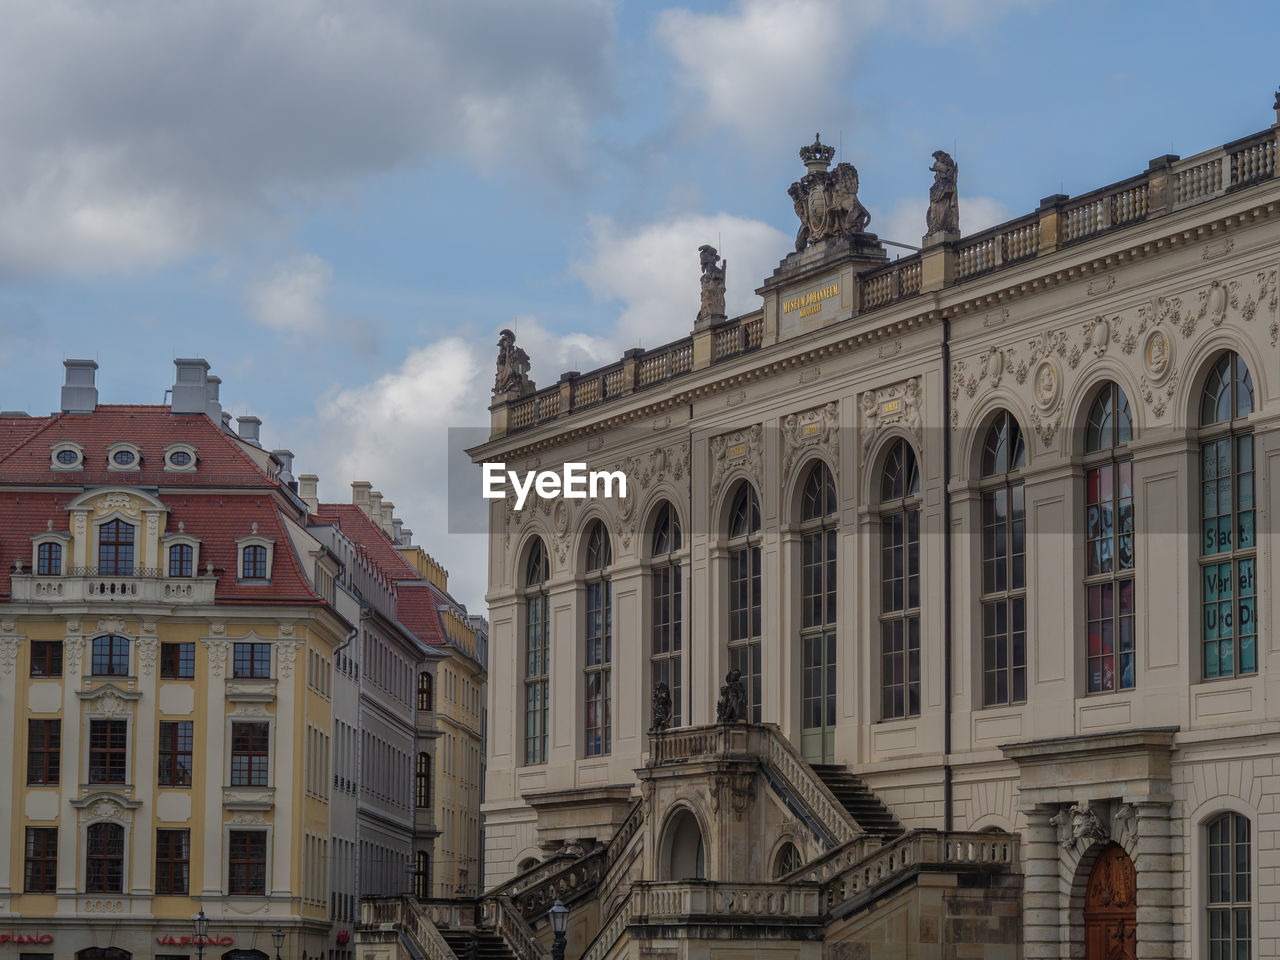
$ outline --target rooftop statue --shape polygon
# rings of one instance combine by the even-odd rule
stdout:
[[[834,154],[834,148],[821,143],[816,133],[814,143],[800,149],[800,156],[809,171],[788,189],[801,225],[796,238],[797,253],[820,241],[848,234],[864,233],[871,219],[870,214],[858,199],[859,178],[855,166],[843,161],[832,170],[827,169]]]
[[[494,394],[504,394],[514,391],[519,397],[534,391],[535,385],[528,375],[530,368],[530,360],[526,352],[515,344],[515,334],[509,329],[503,329],[499,335]]]
[[[700,322],[712,319],[723,319],[725,315],[725,280],[727,261],[721,260],[715,247],[705,244],[699,247],[699,253],[701,269],[701,304],[697,319]]]
[[[932,236],[936,234],[959,234],[959,215],[957,182],[958,166],[948,153],[939,149],[933,153],[934,162],[930,168],[935,174],[935,180],[930,189],[930,202],[927,214],[927,227],[926,236]]]

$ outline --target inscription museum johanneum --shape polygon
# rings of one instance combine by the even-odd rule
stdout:
[[[736,956],[817,957],[1262,957],[1279,955],[1280,636],[1275,629],[1280,582],[1270,510],[1280,491],[1277,128],[1186,158],[1159,156],[1137,175],[1078,197],[1050,196],[1029,214],[968,237],[958,230],[956,165],[939,150],[922,251],[891,261],[857,198],[857,172],[818,140],[801,150],[806,172],[788,191],[801,224],[794,248],[759,288],[759,310],[724,316],[724,262],[703,248],[702,306],[689,337],[536,389],[525,353],[503,334],[489,439],[470,454],[520,471],[573,460],[627,472],[626,499],[490,503],[489,594],[493,659],[485,814],[486,893],[472,917],[431,912],[437,923],[410,923],[418,905],[367,904],[367,918],[409,930],[430,957],[471,927],[529,957],[550,956],[549,908],[558,897],[568,908],[568,955],[574,958]],[[369,956],[394,954],[388,926],[367,929]]]

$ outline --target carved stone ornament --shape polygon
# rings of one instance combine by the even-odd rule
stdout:
[[[16,620],[9,618],[0,619],[0,634],[14,634],[16,631]]]
[[[85,640],[80,636],[68,636],[63,641],[64,675],[73,678],[78,678],[81,673],[82,658]]]
[[[747,718],[747,705],[745,687],[741,679],[741,674],[739,670],[733,668],[726,676],[725,684],[721,686],[720,695],[717,704],[717,723],[724,723],[745,722]]]
[[[926,235],[931,236],[938,234],[956,234],[960,233],[959,220],[958,191],[958,166],[949,154],[939,149],[933,153],[934,162],[929,169],[935,173],[935,180],[930,189],[930,202],[926,217],[927,223]]]
[[[111,634],[115,635],[124,634],[126,627],[126,622],[120,618],[103,618],[98,620],[95,630],[96,634]]]
[[[1078,803],[1060,811],[1050,822],[1058,828],[1060,846],[1065,849],[1074,846],[1083,840],[1087,843],[1104,841],[1110,838],[1107,829],[1098,816],[1087,803]]]
[[[142,677],[150,677],[154,671],[159,647],[159,642],[155,637],[143,638],[136,641],[139,670]]]
[[[494,391],[495,395],[513,394],[519,398],[535,391],[535,385],[528,375],[531,366],[529,357],[525,351],[516,345],[514,332],[509,329],[503,329],[499,335]]]
[[[812,447],[821,447],[828,452],[835,467],[833,475],[839,477],[839,404],[833,401],[824,406],[785,416],[782,422],[781,432],[783,441],[783,476],[788,478],[795,462],[803,451]]]
[[[751,477],[758,483],[762,474],[763,440],[763,429],[759,423],[747,428],[712,438],[710,442],[712,465],[710,492],[713,500],[717,498],[730,468],[739,465],[744,466]]]
[[[225,675],[228,653],[230,642],[225,640],[211,640],[206,642],[208,652],[210,676],[215,679],[220,679]]]
[[[1123,846],[1129,846],[1130,841],[1137,839],[1136,813],[1135,808],[1130,803],[1123,803],[1117,809],[1114,815],[1114,825],[1112,834],[1115,840]]]
[[[281,679],[287,679],[291,678],[300,643],[294,642],[276,643],[277,666],[278,674]]]
[[[1051,360],[1045,359],[1038,364],[1035,370],[1033,382],[1035,404],[1042,411],[1047,412],[1055,407],[1061,395],[1061,375],[1055,363]]]
[[[720,259],[716,248],[705,244],[699,247],[699,253],[701,272],[701,303],[697,318],[698,323],[726,317],[725,296],[727,261]]]
[[[713,813],[720,817],[731,811],[736,821],[740,820],[755,798],[755,777],[749,773],[718,773],[715,777],[712,798]]]
[[[232,825],[237,825],[254,826],[266,824],[265,815],[259,812],[250,811],[237,813],[228,822]]]
[[[78,822],[83,825],[91,822],[110,821],[126,826],[133,821],[133,808],[140,806],[140,802],[115,793],[97,792],[81,799],[71,801],[72,806],[78,808]]]
[[[1144,366],[1147,378],[1154,387],[1163,384],[1175,366],[1174,343],[1163,329],[1158,328],[1151,331],[1147,338],[1143,348]]]
[[[890,426],[899,426],[906,430],[918,446],[922,438],[922,408],[921,381],[918,376],[877,390],[864,393],[859,400],[860,422],[859,426],[862,455],[865,462],[880,434]]]
[[[801,148],[800,155],[808,171],[799,181],[793,183],[788,190],[801,225],[796,236],[795,249],[799,252],[818,242],[843,235],[864,233],[872,217],[858,199],[859,180],[857,171],[851,163],[843,162],[830,171],[828,167],[835,153],[835,149],[822,143],[816,133],[814,144]]]
[[[14,672],[20,640],[16,637],[2,637],[0,641],[0,676],[8,676]]]
[[[670,728],[672,717],[672,700],[668,684],[662,680],[658,680],[654,685],[652,696],[650,733],[660,732]]]
[[[209,625],[210,633],[217,636],[225,635],[225,623],[219,622],[214,622]]]
[[[137,502],[132,497],[125,493],[116,492],[106,494],[98,499],[94,506],[94,512],[96,516],[103,516],[113,511],[118,511],[128,516],[137,518],[140,514],[140,508]]]
[[[278,624],[278,635],[282,637],[292,637],[295,633],[295,626],[293,622],[289,621],[285,621]]]

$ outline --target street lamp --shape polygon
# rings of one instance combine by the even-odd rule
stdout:
[[[209,924],[209,920],[202,908],[193,920],[194,931],[199,960],[203,960],[204,945],[207,939]]]
[[[554,937],[552,948],[553,960],[564,960],[566,943],[566,930],[569,911],[558,897],[548,912]]]
[[[286,935],[284,931],[278,926],[271,934],[276,951],[276,960],[281,960],[281,951]]]

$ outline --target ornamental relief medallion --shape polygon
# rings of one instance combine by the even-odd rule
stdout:
[[[833,476],[838,480],[840,459],[839,414],[839,404],[834,401],[820,407],[788,415],[782,420],[781,433],[783,442],[782,475],[784,479],[789,477],[794,464],[804,450],[817,447],[827,451],[833,464]]]
[[[755,424],[749,427],[711,438],[710,447],[712,462],[710,493],[713,502],[717,499],[729,471],[736,466],[744,466],[758,489],[762,475],[763,451],[763,429],[761,424]]]
[[[922,439],[922,378],[915,377],[877,390],[864,392],[859,399],[860,422],[859,427],[862,457],[865,463],[878,438],[885,429],[894,426],[899,426],[906,430],[919,449]]]
[[[113,511],[119,511],[127,516],[136,518],[140,517],[141,507],[140,503],[126,493],[115,492],[106,494],[95,501],[93,508],[94,516],[101,517]]]

